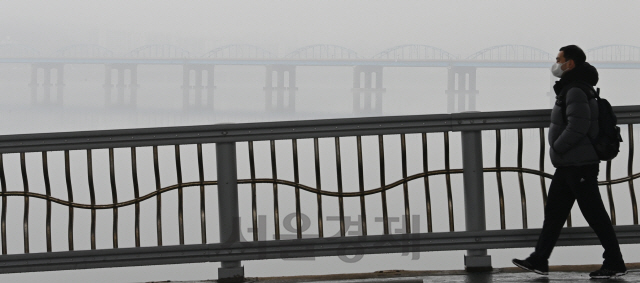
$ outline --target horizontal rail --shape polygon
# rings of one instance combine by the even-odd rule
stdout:
[[[87,149],[129,147],[167,145],[249,141],[333,137],[439,132],[450,131],[467,131],[548,127],[550,110],[524,110],[520,111],[474,112],[447,114],[354,118],[257,123],[225,124],[197,126],[91,131],[10,135],[0,136],[0,153],[32,152]],[[619,124],[640,123],[640,105],[614,107]]]
[[[129,248],[10,255],[0,256],[0,273],[9,273],[113,267],[208,262],[324,256],[337,256],[344,255],[394,253],[476,249],[521,248],[521,247],[534,247],[541,229],[524,229],[520,230],[496,230],[477,232],[451,232],[344,237],[288,240],[274,241],[242,242],[229,245],[221,244],[199,244],[183,246],[172,246]],[[573,228],[564,228],[557,243],[558,246],[597,245],[599,240],[589,227],[575,227]],[[614,226],[620,244],[639,244],[640,225]]]
[[[311,187],[302,183],[279,179],[256,178],[252,179],[238,179],[237,184],[278,184],[301,189],[308,192],[323,196],[342,197],[359,197],[371,195],[387,191],[391,189],[415,180],[430,176],[449,174],[459,174],[463,173],[463,169],[451,169],[447,170],[435,170],[424,173],[419,173],[408,176],[386,185],[372,189],[355,192],[336,192],[323,190]],[[161,188],[139,197],[125,201],[109,204],[85,204],[68,201],[47,195],[33,192],[17,191],[12,191],[0,192],[0,197],[31,197],[45,200],[70,207],[81,209],[90,209],[95,210],[119,208],[140,203],[153,197],[156,197],[164,193],[178,189],[199,188],[206,186],[218,185],[218,181],[198,181],[196,182],[189,182],[179,183]],[[545,178],[551,179],[553,175],[528,168],[508,167],[489,167],[482,170],[486,173],[489,172],[514,172],[525,173],[539,176]],[[615,179],[603,181],[599,181],[597,185],[610,185],[617,184],[634,180],[640,177],[640,172],[632,175]]]

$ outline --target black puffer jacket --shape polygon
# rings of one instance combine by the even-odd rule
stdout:
[[[584,64],[564,73],[560,81],[556,82],[553,89],[556,93],[556,103],[551,112],[551,122],[549,129],[550,158],[555,167],[579,166],[589,164],[596,164],[600,162],[590,139],[595,137],[598,132],[598,108],[596,100],[592,99],[595,95],[593,88],[598,81],[598,73],[595,67],[588,63]],[[563,106],[561,105],[566,102],[566,115],[562,114]]]

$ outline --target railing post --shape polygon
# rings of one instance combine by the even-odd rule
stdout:
[[[237,180],[236,146],[234,142],[227,143],[216,143],[216,157],[218,186],[219,224],[220,234],[220,243],[229,245],[239,242],[240,238]],[[239,261],[223,261],[218,271],[218,282],[244,282],[244,268]]]
[[[482,146],[482,140],[481,131],[461,131],[462,140],[464,197],[465,213],[465,223],[466,231],[470,232],[475,231],[482,231],[486,230],[485,204],[484,191],[483,169]],[[473,272],[476,271],[488,271],[492,270],[491,261],[491,256],[487,254],[487,249],[475,249],[473,250],[468,250],[464,258],[465,266],[465,270]]]

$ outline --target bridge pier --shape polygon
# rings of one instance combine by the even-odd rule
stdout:
[[[454,113],[468,111],[476,111],[476,96],[479,92],[476,88],[476,75],[477,67],[449,67],[448,72],[448,87],[445,92],[447,95],[447,113]]]
[[[103,86],[105,93],[105,105],[108,107],[128,107],[135,108],[137,104],[137,90],[139,86],[137,83],[137,64],[110,64],[105,66],[105,82]],[[127,77],[125,73],[129,70],[129,84],[126,84]],[[113,75],[114,69],[116,73],[115,82],[113,82]],[[127,99],[126,90],[129,89],[128,101]],[[114,94],[114,89],[117,89],[116,93]]]
[[[353,89],[352,88],[353,97],[353,114],[357,116],[363,115],[367,116],[372,115],[382,115],[382,94],[386,91],[383,87],[383,68],[380,66],[354,66]]]
[[[49,105],[55,105],[62,106],[63,102],[64,78],[64,64],[59,64],[56,63],[52,64],[31,64],[31,81],[29,85],[31,89],[31,103],[34,105],[38,104]],[[52,99],[51,87],[56,86],[55,99]],[[38,90],[41,85],[42,87],[42,100],[39,99]],[[39,83],[39,70],[42,70],[42,84]],[[55,75],[55,85],[54,82],[54,73]]]
[[[295,94],[298,89],[296,86],[296,66],[271,65],[266,67],[265,88],[264,86],[265,96],[265,110],[268,112],[287,112],[291,113],[295,112]]]
[[[214,83],[214,65],[183,65],[183,83],[182,87],[183,93],[183,110],[202,108],[210,109],[212,110],[214,106],[214,92],[215,88]],[[206,89],[206,101],[203,93]],[[206,85],[205,82],[205,77],[206,79]]]

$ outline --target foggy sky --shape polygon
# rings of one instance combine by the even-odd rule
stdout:
[[[283,55],[299,47],[314,44],[334,44],[354,49],[364,56],[369,57],[387,48],[403,44],[423,44],[435,46],[464,57],[487,47],[504,44],[519,44],[537,47],[552,53],[562,45],[577,44],[586,49],[608,44],[640,45],[640,37],[635,36],[640,25],[636,18],[640,5],[633,1],[318,1],[129,1],[122,0],[106,1],[81,1],[77,0],[43,1],[1,1],[3,7],[0,11],[0,40],[31,45],[46,53],[72,44],[99,43],[99,33],[115,35],[103,46],[114,50],[127,51],[127,42],[132,36],[151,43],[171,43],[178,40],[177,45],[190,45],[188,41],[200,42],[200,49],[242,43],[258,45]]]

